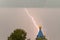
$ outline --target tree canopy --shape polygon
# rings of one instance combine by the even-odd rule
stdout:
[[[47,40],[44,35],[43,37],[37,38],[35,39],[38,40]]]
[[[9,38],[8,36],[8,40],[25,40],[26,38],[27,33],[22,29],[17,29],[15,30],[14,30],[13,34],[12,32]]]

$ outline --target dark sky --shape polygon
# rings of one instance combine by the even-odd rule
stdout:
[[[60,0],[0,0],[0,6],[3,7],[43,7],[41,8],[46,7],[51,8],[49,7],[55,8],[60,7]]]

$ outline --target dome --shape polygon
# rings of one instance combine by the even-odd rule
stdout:
[[[42,32],[41,27],[39,27],[39,31],[37,37],[38,38],[43,37],[44,36]]]

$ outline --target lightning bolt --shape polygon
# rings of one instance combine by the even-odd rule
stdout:
[[[26,9],[28,8],[24,8],[26,13],[31,19],[34,25],[37,29],[39,32],[39,28],[38,25],[37,25],[35,20],[34,20],[33,16],[30,15],[28,10]],[[44,34],[46,37],[46,32],[44,30]]]
[[[39,30],[38,25],[37,25],[35,20],[34,20],[33,16],[30,15],[28,10],[26,9],[28,8],[24,8],[26,13],[31,19],[34,25],[37,29],[38,30]]]

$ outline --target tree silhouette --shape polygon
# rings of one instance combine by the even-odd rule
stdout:
[[[44,37],[36,38],[36,40],[47,40],[45,37],[44,35]]]
[[[22,29],[17,29],[15,30],[14,30],[13,34],[12,32],[9,38],[8,36],[8,40],[25,40],[26,38],[27,33]]]

